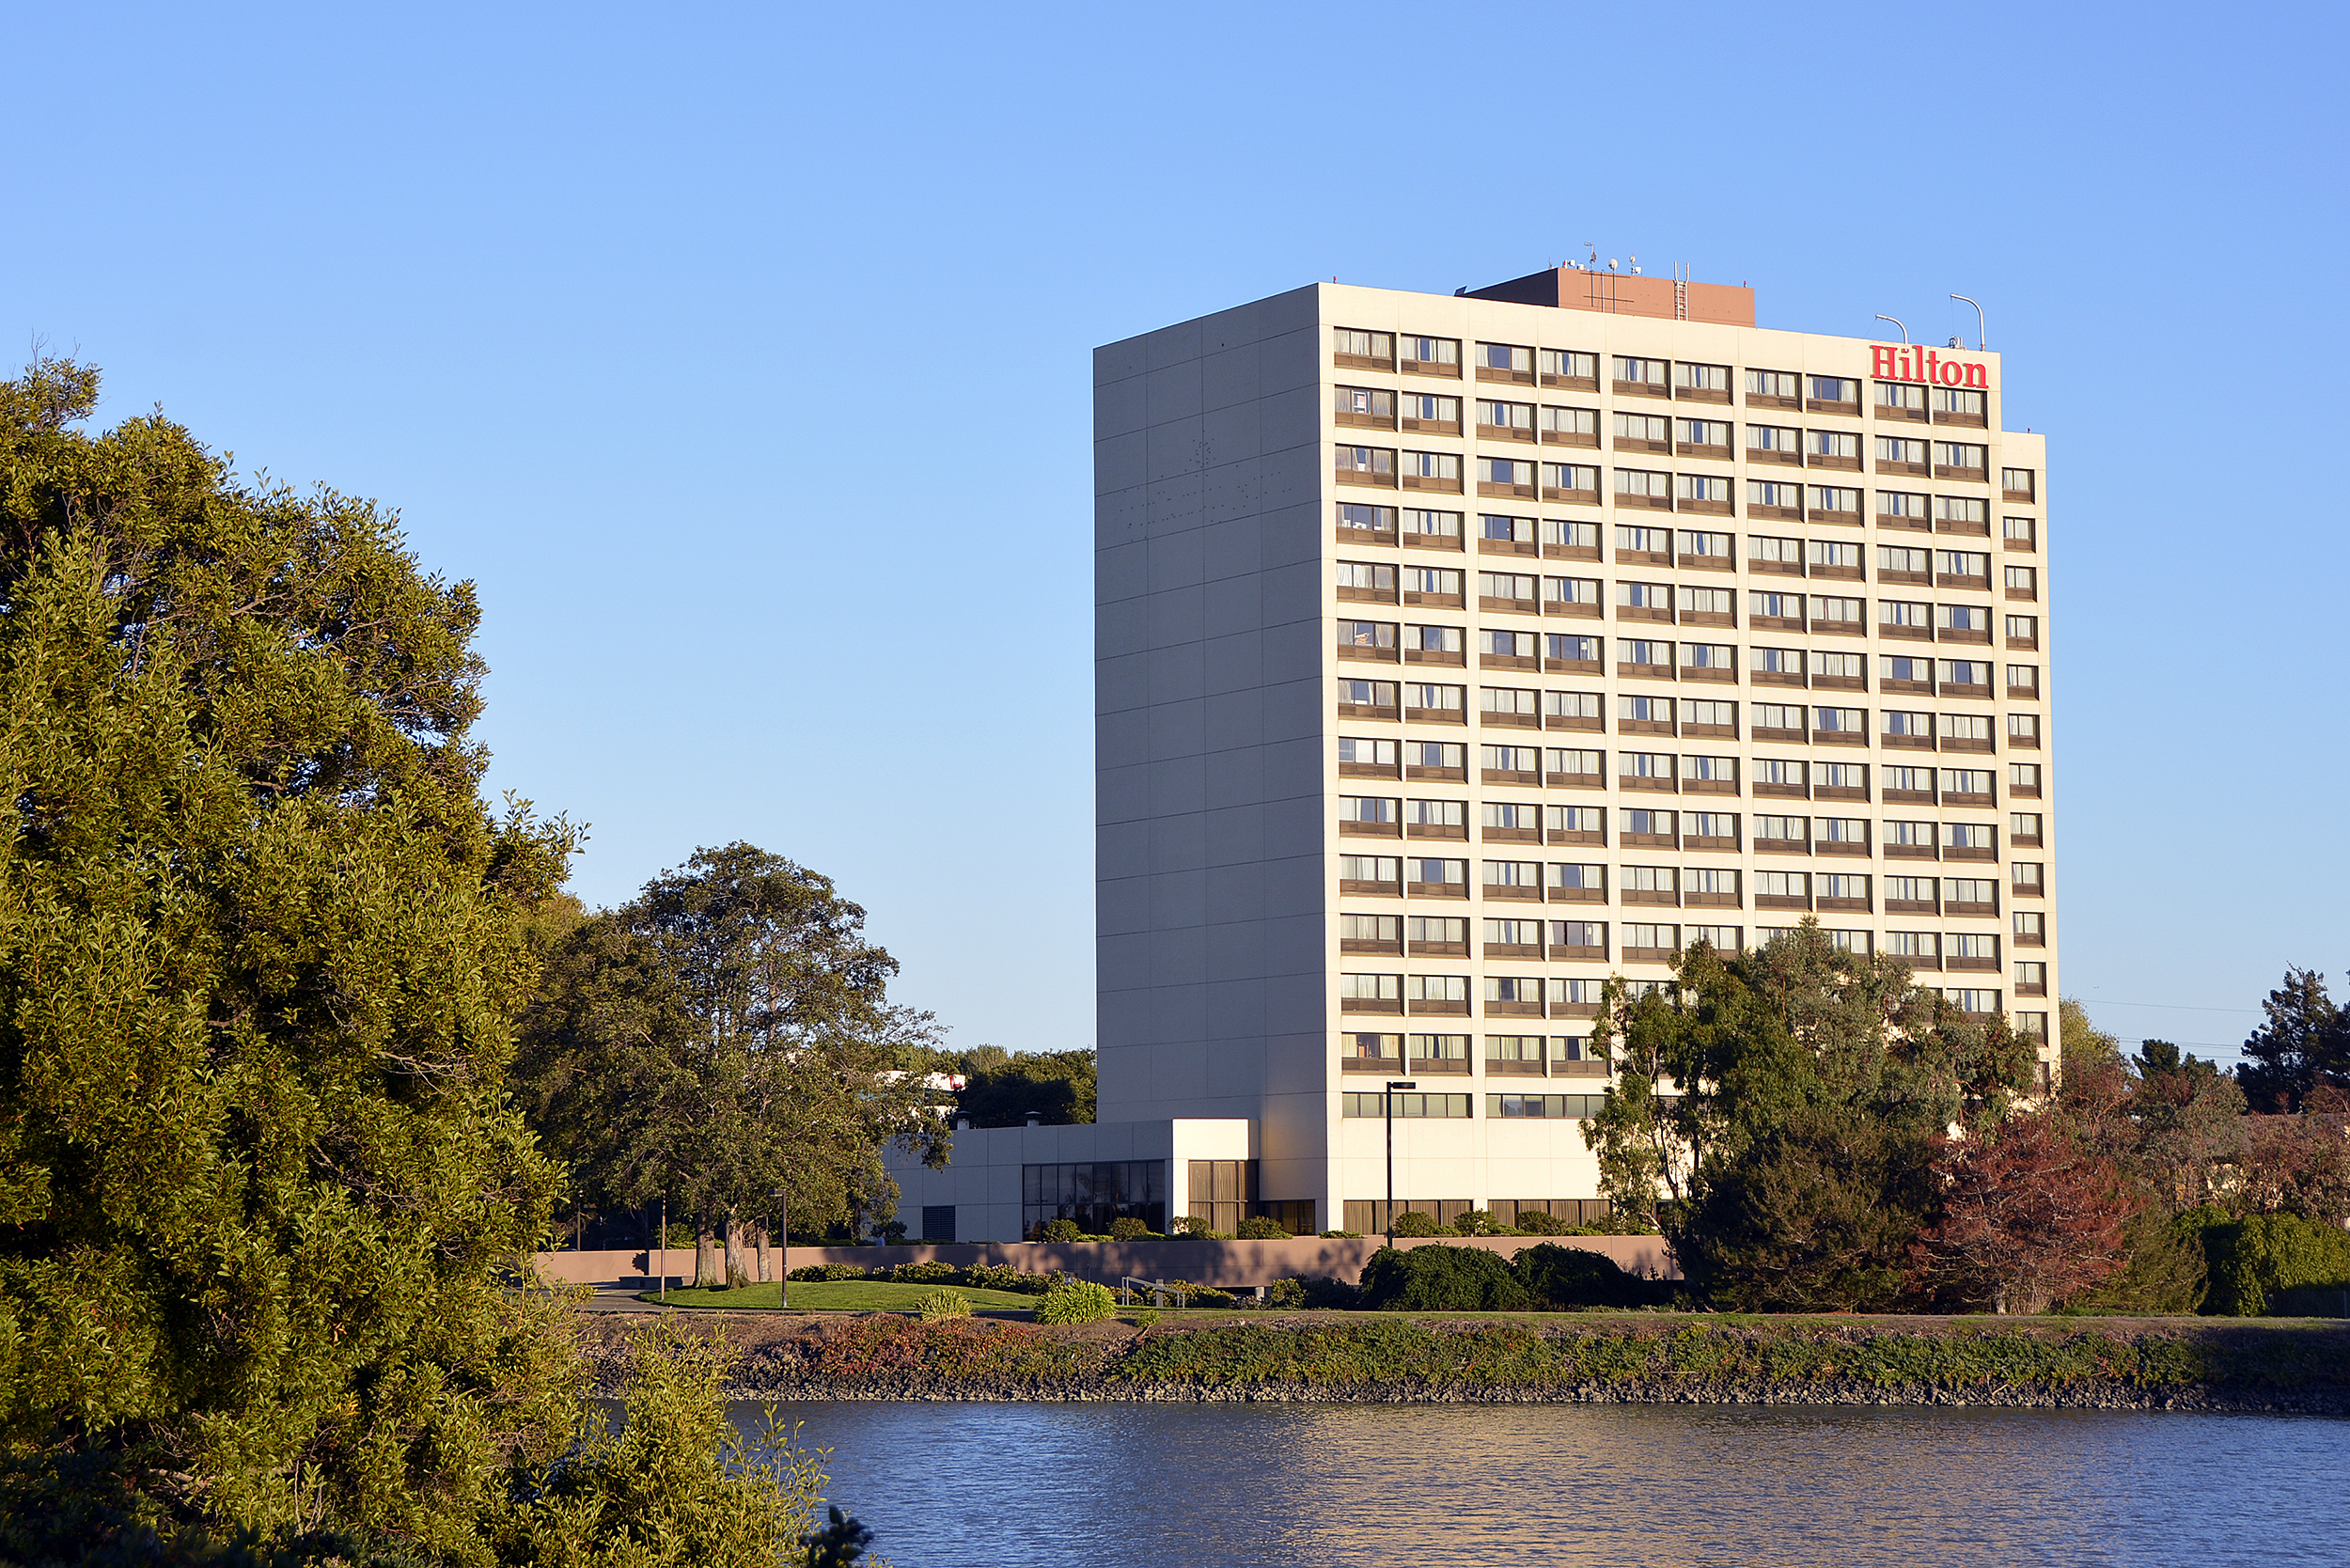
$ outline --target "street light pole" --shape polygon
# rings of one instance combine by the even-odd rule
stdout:
[[[1393,1132],[1395,1092],[1416,1090],[1416,1081],[1390,1080],[1386,1082],[1383,1096],[1383,1107],[1386,1124],[1386,1231],[1387,1243],[1391,1247],[1395,1237],[1395,1189]]]

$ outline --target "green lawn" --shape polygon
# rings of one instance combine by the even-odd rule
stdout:
[[[790,1286],[790,1308],[794,1310],[912,1310],[918,1296],[946,1288],[964,1297],[975,1309],[1033,1309],[1038,1296],[979,1288],[868,1280],[794,1281]],[[671,1288],[666,1299],[672,1306],[744,1310],[773,1309],[782,1307],[782,1287],[773,1282],[727,1290]],[[658,1292],[645,1292],[639,1299],[661,1301]]]

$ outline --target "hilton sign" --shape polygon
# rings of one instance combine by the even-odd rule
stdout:
[[[1982,363],[1938,359],[1934,350],[1903,346],[1872,345],[1872,377],[1878,379],[1925,383],[1943,386],[1988,389],[1987,366]]]

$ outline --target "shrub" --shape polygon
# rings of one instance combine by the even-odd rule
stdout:
[[[1508,1232],[1489,1211],[1471,1208],[1465,1211],[1453,1220],[1451,1228],[1456,1234],[1466,1236],[1504,1234]]]
[[[1058,1243],[1075,1242],[1083,1239],[1084,1233],[1073,1220],[1065,1217],[1043,1222],[1038,1228],[1036,1237],[1039,1242]]]
[[[1539,1302],[1559,1309],[1591,1306],[1622,1307],[1657,1304],[1665,1294],[1657,1285],[1630,1274],[1602,1253],[1544,1244],[1519,1252],[1513,1271],[1528,1294]]]
[[[971,1316],[971,1309],[968,1299],[957,1291],[941,1289],[927,1292],[915,1298],[911,1306],[914,1312],[924,1322]]]
[[[1325,1230],[1318,1233],[1321,1237],[1326,1239],[1360,1239],[1362,1232],[1347,1230]]]
[[[1250,1216],[1241,1220],[1235,1233],[1236,1239],[1291,1239],[1292,1233],[1277,1220],[1267,1216]]]
[[[810,1265],[791,1271],[788,1278],[791,1281],[808,1282],[862,1278],[867,1277],[867,1271],[855,1265],[837,1262]]]
[[[1037,1295],[1045,1294],[1055,1283],[1054,1276],[1022,1271],[1008,1264],[979,1264],[964,1271],[957,1282],[977,1288]]]
[[[963,1271],[953,1265],[941,1261],[933,1260],[898,1264],[891,1272],[891,1278],[897,1282],[913,1283],[934,1281],[955,1281]]]
[[[1437,1236],[1448,1233],[1433,1216],[1417,1211],[1406,1211],[1395,1216],[1392,1232],[1395,1236],[1418,1238]]]
[[[1066,1279],[1057,1284],[1043,1295],[1036,1309],[1037,1322],[1047,1324],[1086,1324],[1108,1318],[1115,1313],[1117,1305],[1114,1295],[1105,1286],[1090,1281]]]
[[[1264,1290],[1263,1306],[1279,1309],[1292,1309],[1304,1308],[1307,1304],[1307,1294],[1304,1282],[1296,1278],[1285,1278],[1273,1282]]]
[[[2268,1294],[2310,1286],[2350,1287],[2350,1236],[2338,1229],[2289,1215],[2252,1215],[2237,1222],[2207,1225],[2201,1232],[2208,1266],[2208,1289],[2201,1310],[2206,1314],[2251,1316],[2266,1312]]]
[[[1375,1251],[1363,1272],[1361,1305],[1371,1309],[1424,1311],[1523,1310],[1531,1308],[1534,1301],[1506,1261],[1482,1249],[1428,1247],[1406,1250],[1384,1247]]]
[[[1194,1309],[1228,1309],[1237,1306],[1240,1298],[1236,1294],[1214,1287],[1194,1284],[1181,1279],[1170,1279],[1165,1282],[1168,1289],[1183,1292],[1187,1307]]]
[[[1361,1292],[1357,1286],[1334,1278],[1324,1277],[1308,1277],[1300,1280],[1304,1294],[1304,1306],[1312,1309],[1353,1310],[1361,1305]]]
[[[1158,1323],[1160,1315],[1156,1310],[1146,1309],[1131,1313],[1128,1320],[1138,1329],[1146,1330],[1154,1326]]]
[[[1132,1241],[1149,1239],[1159,1239],[1159,1233],[1152,1231],[1145,1221],[1132,1216],[1114,1218],[1109,1230],[1110,1239],[1117,1241]]]
[[[1543,1211],[1521,1209],[1515,1220],[1515,1230],[1521,1233],[1532,1235],[1554,1236],[1570,1233],[1572,1228],[1567,1221]]]
[[[1178,1236],[1190,1239],[1219,1240],[1235,1239],[1232,1233],[1214,1231],[1205,1216],[1191,1215],[1180,1217],[1172,1223]]]

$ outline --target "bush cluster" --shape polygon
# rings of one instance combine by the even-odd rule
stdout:
[[[1091,1281],[1064,1278],[1044,1294],[1035,1311],[1038,1323],[1060,1325],[1093,1323],[1113,1316],[1117,1309],[1116,1298],[1107,1287]]]
[[[1407,1249],[1379,1248],[1364,1267],[1358,1305],[1369,1309],[1409,1311],[1558,1310],[1588,1307],[1632,1307],[1663,1304],[1668,1287],[1630,1275],[1602,1254],[1544,1244],[1518,1252],[1513,1262],[1481,1249],[1435,1247]]]
[[[1007,1264],[980,1264],[964,1268],[936,1260],[867,1269],[845,1263],[826,1263],[793,1269],[788,1277],[791,1281],[829,1281],[854,1279],[945,1285],[1039,1295],[1045,1294],[1057,1280],[1055,1275],[1025,1272]]]
[[[2201,1310],[2209,1315],[2255,1316],[2268,1312],[2271,1294],[2310,1287],[2350,1288],[2350,1235],[2338,1228],[2287,1214],[2257,1215],[2234,1220],[2217,1209],[2203,1209],[2182,1216],[2182,1224],[2199,1231],[2207,1268],[2207,1288]]]
[[[1496,1236],[1527,1235],[1548,1236],[1653,1233],[1621,1217],[1598,1223],[1574,1224],[1537,1209],[1519,1212],[1513,1225],[1503,1225],[1490,1211],[1471,1208],[1462,1213],[1449,1225],[1423,1212],[1407,1210],[1396,1216],[1393,1235],[1414,1239],[1450,1236]],[[1324,1231],[1324,1236],[1361,1234],[1350,1231]]]

